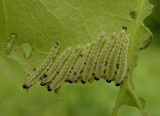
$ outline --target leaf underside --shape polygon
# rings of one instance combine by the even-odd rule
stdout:
[[[78,45],[83,46],[96,40],[96,39],[100,32],[106,32],[106,36],[110,35],[114,32],[119,32],[122,28],[127,27],[126,33],[130,35],[129,57],[130,71],[136,66],[138,50],[146,47],[142,45],[148,45],[144,43],[142,43],[152,36],[151,32],[144,26],[143,21],[146,17],[150,14],[153,7],[147,0],[113,0],[115,1],[105,0],[98,1],[92,0],[51,0],[36,0],[32,1],[18,0],[0,0],[0,55],[6,55],[7,43],[10,39],[10,35],[13,33],[17,35],[17,38],[15,42],[11,47],[11,53],[6,56],[19,62],[24,70],[26,74],[31,73],[34,67],[39,67],[47,55],[52,46],[53,46],[54,42],[59,41],[61,44],[61,49],[60,53],[64,51],[67,47],[75,47]],[[129,73],[129,79],[125,79],[123,84],[121,85],[116,104],[112,114],[113,116],[117,114],[117,112],[121,105],[125,104],[138,107],[141,111],[144,116],[146,115],[144,111],[144,101],[135,94],[134,89],[131,78],[131,73]],[[24,43],[27,43],[31,52],[29,57],[25,57],[25,52],[23,47]]]

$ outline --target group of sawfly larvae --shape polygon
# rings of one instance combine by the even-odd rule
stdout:
[[[106,36],[104,32],[101,33],[96,41],[90,44],[86,45],[86,47],[82,48],[81,49],[79,45],[74,49],[69,48],[67,49],[59,55],[55,55],[58,53],[60,47],[60,43],[56,42],[47,57],[44,61],[41,66],[28,76],[23,86],[23,88],[27,89],[40,80],[42,86],[47,86],[49,92],[53,90],[55,91],[59,89],[64,82],[70,82],[68,83],[78,82],[79,79],[83,83],[90,82],[94,80],[99,80],[100,78],[104,78],[109,84],[111,81],[115,81],[116,86],[119,86],[123,81],[123,79],[128,77],[127,75],[129,70],[127,60],[128,52],[129,40],[128,36],[125,35],[125,31],[123,30],[118,33],[118,34],[114,32],[109,38],[106,38]]]

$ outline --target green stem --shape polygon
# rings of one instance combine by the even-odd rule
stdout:
[[[122,99],[123,101],[126,90],[129,91],[129,92],[134,100],[137,106],[140,110],[143,116],[147,116],[144,110],[138,97],[135,93],[133,89],[130,84],[128,79],[125,79],[123,84],[122,84],[118,94],[115,106],[112,113],[112,116],[117,116],[118,111],[121,105],[125,105],[123,104],[122,103]]]
[[[126,87],[127,83],[126,85],[127,81],[127,79],[125,79],[123,84],[121,85],[117,98],[115,106],[112,113],[112,116],[117,116],[118,110],[120,108],[124,95],[125,95]]]

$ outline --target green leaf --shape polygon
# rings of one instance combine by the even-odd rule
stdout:
[[[38,67],[47,55],[53,44],[57,41],[61,43],[61,52],[65,50],[68,47],[74,47],[78,45],[83,46],[94,41],[98,36],[100,32],[106,32],[106,36],[108,36],[114,32],[119,32],[123,26],[128,27],[126,32],[130,38],[129,54],[128,56],[130,72],[133,70],[136,65],[137,61],[137,56],[139,49],[145,47],[147,39],[151,37],[152,35],[148,28],[144,27],[143,20],[150,14],[153,7],[147,0],[113,0],[115,1],[107,0],[66,0],[35,0],[31,1],[21,0],[0,0],[0,55],[5,55],[7,48],[6,43],[11,39],[10,36],[13,33],[17,35],[17,39],[13,45],[12,44],[10,55],[6,56],[19,62],[23,68],[26,74],[31,73],[34,67]],[[126,104],[136,106],[140,109],[143,115],[145,115],[143,108],[143,104],[140,99],[136,95],[134,91],[131,79],[131,73],[128,73],[129,79],[126,79],[122,85],[118,96],[116,106],[117,110],[112,113],[115,115],[121,105]],[[24,47],[22,50],[22,46],[27,42],[30,46],[30,52],[32,52],[30,57],[24,57]],[[123,99],[129,99],[124,102]]]
[[[132,88],[130,84],[127,85],[127,80],[125,80],[123,85],[121,87],[118,94],[116,104],[113,110],[112,116],[116,116],[119,108],[123,105],[127,105],[139,108],[141,111],[143,116],[146,116],[146,112],[144,110],[145,106],[145,102],[143,98],[137,96],[135,92],[133,86]]]

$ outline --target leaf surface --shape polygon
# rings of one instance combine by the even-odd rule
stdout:
[[[11,33],[17,34],[17,39],[12,46],[10,54],[6,56],[19,62],[24,70],[26,74],[31,73],[33,69],[38,67],[47,55],[49,51],[53,45],[57,41],[61,43],[61,52],[70,47],[74,47],[78,45],[83,46],[96,40],[100,32],[106,32],[106,36],[110,36],[111,33],[115,32],[119,32],[123,26],[128,27],[126,32],[130,39],[129,54],[128,53],[129,61],[129,67],[131,71],[136,66],[137,60],[137,56],[139,49],[147,44],[142,43],[152,36],[151,32],[144,26],[143,21],[146,17],[150,14],[153,7],[147,0],[107,0],[35,0],[31,1],[23,0],[0,0],[0,55],[5,55],[7,47],[6,46],[7,41],[9,41]],[[142,101],[134,92],[133,85],[131,79],[131,73],[128,73],[129,79],[126,79],[122,85],[117,99],[122,102],[116,103],[118,110],[121,105],[125,104],[135,106],[139,108],[143,112],[143,105]],[[29,57],[24,57],[24,48],[22,47],[26,42],[31,52]],[[125,101],[124,99],[129,99]]]

